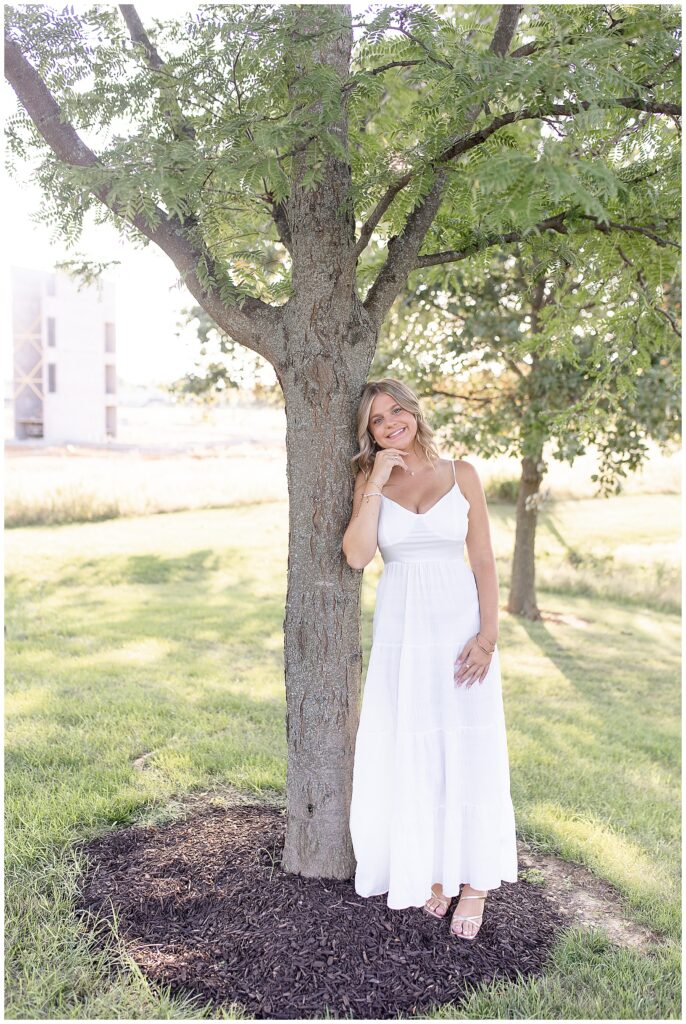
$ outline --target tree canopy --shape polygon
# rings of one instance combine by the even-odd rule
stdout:
[[[617,231],[629,257],[643,257],[652,232],[651,258],[643,268],[649,286],[663,275],[663,253],[654,239],[675,225],[653,222],[653,179],[659,173],[679,189],[679,163],[675,135],[680,112],[680,14],[678,6],[548,5],[518,8],[521,43],[504,58],[490,44],[498,8],[487,5],[373,5],[354,20],[354,42],[347,80],[321,58],[319,47],[347,21],[345,6],[321,5],[317,32],[303,30],[297,5],[201,5],[179,19],[152,19],[145,29],[132,5],[55,9],[40,4],[6,7],[7,74],[25,77],[22,103],[44,101],[36,75],[59,105],[61,127],[36,126],[33,110],[20,108],[7,124],[10,157],[37,160],[37,177],[46,197],[44,214],[65,238],[76,243],[88,209],[144,244],[152,240],[177,252],[167,234],[184,235],[186,258],[222,302],[239,303],[248,297],[279,305],[293,294],[292,242],[286,207],[298,152],[307,156],[301,183],[306,190],[322,180],[328,156],[350,163],[350,201],[358,226],[356,287],[384,315],[391,298],[383,272],[390,247],[399,248],[413,211],[435,188],[437,171],[446,179],[421,251],[406,262],[431,284],[433,267],[468,257],[487,268],[492,244],[526,238],[535,258],[537,237],[556,232],[558,267],[576,258],[569,234],[583,232],[602,266],[614,259]],[[341,103],[347,103],[349,139],[340,138]]]

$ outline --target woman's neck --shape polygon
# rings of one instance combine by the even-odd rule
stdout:
[[[415,476],[419,475],[424,472],[433,471],[434,467],[428,460],[422,449],[418,451],[414,449],[404,456],[406,465],[411,474]]]

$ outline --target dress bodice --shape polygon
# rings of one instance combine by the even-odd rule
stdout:
[[[415,513],[382,494],[378,525],[378,545],[384,563],[456,560],[464,560],[464,545],[467,535],[469,502],[460,491],[456,478],[453,487],[424,513]]]

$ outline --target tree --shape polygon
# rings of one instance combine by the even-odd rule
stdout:
[[[285,397],[290,527],[285,631],[288,761],[285,869],[313,876],[349,878],[354,866],[348,819],[360,686],[359,572],[349,568],[340,549],[353,498],[349,460],[356,449],[355,412],[385,317],[412,271],[455,260],[464,250],[487,262],[489,247],[591,223],[602,231],[609,226],[604,201],[608,187],[623,188],[609,160],[532,155],[519,149],[531,127],[545,119],[579,140],[599,129],[618,131],[637,110],[648,115],[636,134],[647,142],[663,122],[678,118],[679,11],[671,7],[525,7],[518,5],[433,8],[416,4],[384,7],[354,25],[349,5],[204,6],[183,19],[144,26],[131,4],[58,13],[39,5],[6,8],[5,74],[20,100],[20,111],[8,121],[9,153],[22,161],[38,154],[36,174],[46,194],[46,215],[67,238],[75,240],[88,209],[134,240],[154,243],[168,254],[192,295],[223,332],[271,362]],[[499,172],[511,182],[514,168],[520,199],[481,189],[479,181]],[[512,49],[518,30],[526,40]]]
[[[618,255],[609,280],[600,280],[596,254],[587,241],[575,255],[574,273],[558,274],[557,284],[548,271],[553,253],[533,267],[519,254],[494,256],[486,275],[468,266],[447,287],[419,285],[396,304],[380,345],[380,374],[413,373],[413,384],[432,404],[432,419],[443,428],[448,442],[485,457],[504,454],[517,457],[521,463],[508,611],[539,619],[535,586],[535,544],[537,517],[546,467],[543,448],[553,441],[552,458],[571,463],[593,443],[600,454],[599,493],[617,492],[626,473],[639,467],[648,452],[647,438],[665,444],[680,435],[680,299],[674,288],[679,279],[679,245],[669,240],[673,259],[665,261],[663,283],[649,290],[641,271]],[[678,184],[665,173],[661,212],[666,227],[678,224]]]

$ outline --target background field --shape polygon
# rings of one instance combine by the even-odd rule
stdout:
[[[6,409],[6,526],[24,525],[30,522],[65,521],[120,514],[134,514],[287,499],[285,439],[285,415],[281,409],[236,403],[216,408],[158,404],[119,408],[118,438],[104,449],[85,446],[49,446],[39,442],[11,442],[11,417]],[[544,486],[552,499],[594,497],[595,487],[590,478],[597,463],[592,454],[576,461],[573,467],[550,460]],[[680,455],[665,456],[656,451],[642,471],[625,481],[624,494],[679,494],[680,485]],[[477,466],[486,486],[495,494],[504,481],[512,484],[519,474],[516,460],[500,458],[486,462],[466,452],[442,452],[447,457],[466,457]]]
[[[66,481],[94,497],[120,502],[127,514],[101,521],[15,528],[6,533],[6,769],[7,1015],[21,1017],[193,1017],[198,1009],[152,992],[115,943],[105,957],[95,953],[70,911],[80,868],[70,851],[74,840],[137,822],[167,821],[184,794],[229,786],[255,798],[283,801],[286,763],[282,637],[287,558],[285,466],[278,411],[252,421],[243,410],[213,424],[169,426],[170,411],[155,409],[143,427],[143,409],[131,416],[129,443],[143,430],[162,451],[9,453],[7,495],[31,492],[26,507],[35,508]],[[677,459],[656,459],[625,496],[595,501],[580,471],[550,479],[553,496],[541,516],[538,575],[544,620],[535,624],[501,613],[501,650],[513,797],[519,836],[532,845],[581,863],[618,888],[630,917],[654,930],[661,940],[649,953],[615,947],[591,932],[566,936],[546,976],[528,984],[493,986],[447,1017],[610,1018],[679,1018],[680,858],[679,504]],[[513,540],[514,507],[493,500],[491,514],[503,601]],[[375,588],[382,565],[379,554],[363,575],[363,651],[368,659]],[[134,515],[136,501],[186,506],[186,511]],[[488,468],[496,482],[512,470],[503,465]]]

